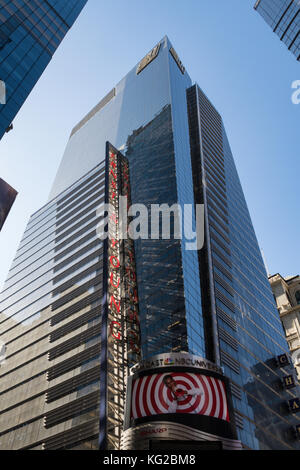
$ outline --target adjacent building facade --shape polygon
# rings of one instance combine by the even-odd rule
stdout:
[[[57,48],[87,2],[87,0],[11,0],[0,3],[0,80],[5,91],[5,99],[0,100],[0,140],[5,132],[11,129],[11,123],[50,61]]]
[[[254,8],[263,18],[272,29],[284,43],[287,47],[296,57],[299,62],[300,58],[300,5],[298,0],[257,0]]]
[[[283,325],[290,351],[292,360],[297,372],[298,379],[300,379],[300,275],[286,277],[282,277],[279,273],[269,277],[270,284],[274,295],[281,320]]]
[[[203,385],[208,382],[222,402],[230,404],[230,415],[222,413],[216,404],[214,411],[199,402],[197,408],[205,425],[202,429],[197,420],[197,438],[205,442],[205,436],[219,435],[237,442],[250,449],[300,449],[295,430],[300,422],[295,407],[288,406],[289,400],[297,403],[299,392],[297,386],[286,388],[282,380],[291,375],[293,369],[287,358],[288,349],[224,128],[222,118],[200,88],[193,83],[169,40],[165,37],[110,91],[72,131],[47,204],[31,217],[1,295],[0,339],[6,346],[6,357],[0,367],[0,448],[5,449],[75,449],[120,448],[124,423],[125,395],[125,379],[134,364],[171,354],[166,360],[169,375],[175,373]],[[204,206],[205,236],[201,250],[187,248],[192,238],[186,231],[182,238],[176,238],[174,228],[167,239],[151,234],[151,224],[132,245],[116,243],[114,238],[107,242],[100,237],[106,223],[103,203],[110,201],[117,210],[116,195],[121,188],[140,209],[162,204],[188,206],[193,227],[196,221],[196,204]],[[198,370],[172,369],[176,355],[197,358]],[[149,412],[138,411],[130,417],[130,437],[122,439],[124,446],[129,446],[140,419],[149,418]],[[164,369],[147,376],[149,381],[163,381]],[[139,375],[134,377],[137,389],[143,383]],[[116,213],[111,217],[119,232]],[[222,383],[226,384],[226,396],[222,392]],[[169,440],[169,432],[160,441]]]

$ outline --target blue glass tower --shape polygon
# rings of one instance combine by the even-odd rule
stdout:
[[[6,84],[6,104],[0,104],[0,140],[11,124],[16,115],[40,77],[66,34],[73,24],[88,0],[12,0],[0,3],[0,79]]]
[[[299,62],[300,58],[300,3],[296,0],[257,0],[254,7],[255,9],[262,17],[288,48],[296,57]]]

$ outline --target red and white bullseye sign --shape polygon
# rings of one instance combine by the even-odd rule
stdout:
[[[222,380],[209,376],[191,373],[177,373],[173,372],[169,374],[154,374],[139,378],[133,381],[131,415],[134,419],[160,414],[173,413],[179,413],[196,414],[209,416],[224,420],[229,422],[229,415],[225,387]]]

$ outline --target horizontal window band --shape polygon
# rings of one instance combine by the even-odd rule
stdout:
[[[230,231],[228,227],[224,221],[226,219],[221,218],[218,213],[216,213],[215,209],[214,211],[210,205],[209,204],[208,212],[209,220],[210,224],[212,221],[212,226],[217,230],[216,226],[217,228],[218,226],[218,230],[221,230],[222,236],[227,242],[226,237],[227,237],[229,241],[228,243],[232,242],[231,241],[229,237],[230,233]]]
[[[98,438],[99,434],[99,419],[93,419],[89,421],[78,426],[73,427],[70,429],[54,435],[49,438],[37,441],[27,446],[22,447],[16,450],[23,451],[33,449],[42,444],[43,450],[62,450],[67,448],[70,446],[74,446],[79,444],[88,440],[92,440]]]
[[[95,391],[78,399],[72,401],[53,410],[49,412],[45,413],[44,420],[44,425],[46,429],[52,427],[70,419],[91,409],[96,408],[100,401],[100,389]]]
[[[226,190],[226,182],[225,178],[224,171],[220,172],[222,171],[208,158],[204,158],[204,167],[207,172],[215,178],[218,183],[219,184],[220,184],[223,189],[224,193]]]
[[[230,381],[230,387],[232,395],[236,398],[240,400],[242,399],[242,389],[239,385],[235,383],[231,380]]]
[[[80,366],[84,363],[90,360],[99,356],[100,354],[100,344],[97,344],[75,355],[70,358],[63,361],[49,368],[47,372],[47,380],[50,381]]]
[[[53,269],[53,273],[56,273],[61,270],[68,265],[94,248],[98,248],[99,246],[99,250],[96,251],[100,253],[102,253],[103,250],[100,239],[96,239],[88,245],[74,253],[74,254],[62,262],[56,265]]]
[[[209,165],[218,176],[221,179],[222,176],[225,186],[226,184],[225,175],[225,171],[224,167],[220,167],[222,166],[216,162],[217,161],[212,160],[212,158],[205,148],[203,151],[204,159],[204,165],[206,169]]]
[[[237,324],[236,320],[232,318],[232,317],[219,307],[217,305],[216,309],[218,317],[225,323],[234,331],[237,331]]]
[[[102,188],[103,182],[104,180],[105,182],[104,174],[104,170],[103,168],[103,172],[81,191],[77,194],[75,199],[74,202],[69,201],[67,206],[63,209],[60,206],[57,211],[57,218],[59,218],[66,214],[68,211],[74,207],[76,207],[78,203],[80,203],[96,191],[98,191],[101,186]],[[95,183],[99,183],[96,185],[95,187]]]
[[[227,202],[220,194],[217,190],[217,188],[213,185],[207,181],[206,186],[210,191],[210,192],[214,194],[214,195],[217,199],[220,205],[221,204],[227,211]]]
[[[58,234],[56,234],[55,243],[58,243],[66,237],[73,233],[74,232],[78,229],[82,228],[82,226],[86,224],[93,219],[96,218],[97,212],[98,211],[94,210],[86,217],[80,220],[81,221],[77,223],[72,226],[67,230],[62,233]],[[70,225],[68,224],[65,228],[66,228]]]
[[[203,92],[198,88],[198,93],[199,103],[202,108],[203,106],[205,110],[213,115],[217,122],[220,123],[220,127],[221,125],[222,119],[219,113],[218,112]]]
[[[96,236],[96,231],[95,229],[83,237],[78,239],[75,243],[69,246],[54,257],[54,262],[56,263],[67,255],[73,251],[77,249]]]
[[[101,175],[105,170],[105,167],[102,167],[96,172],[84,181],[81,183],[78,182],[74,188],[74,189],[70,191],[64,196],[57,201],[58,208],[58,212],[66,206],[66,201],[67,199],[70,203],[70,196],[74,196],[80,194],[78,191],[82,189],[85,191],[87,187],[87,183],[91,182],[91,181],[96,179],[96,177]]]
[[[51,349],[48,353],[48,357],[50,361],[51,361],[62,355],[83,344],[88,340],[100,334],[101,332],[101,323],[92,327],[70,339]]]
[[[17,430],[23,427],[31,424],[42,419],[44,416],[45,415],[41,414],[29,420],[19,424],[11,428],[9,428],[1,432],[0,433],[0,437],[4,436],[4,435]]]
[[[77,232],[76,232],[68,238],[66,239],[61,243],[55,246],[54,251],[56,253],[63,249],[63,248],[67,246],[74,240],[75,240],[83,235],[85,235],[89,230],[94,229],[97,224],[102,220],[102,217],[97,217],[99,218],[94,219],[91,223],[85,226]],[[57,239],[55,243],[58,243]]]
[[[218,328],[219,338],[228,344],[233,350],[238,351],[238,344],[237,340],[230,335],[227,331],[220,327]]]
[[[88,322],[97,318],[101,318],[102,309],[101,305],[85,313],[79,317],[63,326],[54,331],[50,334],[50,341],[51,343],[70,333],[79,328]]]
[[[8,371],[1,375],[0,374],[0,379],[5,376],[15,372],[17,370],[24,367],[25,366],[43,357],[47,354],[47,351],[44,352],[27,361]]]
[[[221,126],[217,126],[214,121],[214,118],[210,118],[207,113],[205,117],[203,113],[202,114],[202,123],[203,121],[202,129],[202,133],[210,142],[212,146],[216,148],[221,155],[223,155],[223,145],[222,130]]]
[[[225,263],[229,268],[232,268],[232,264],[230,259],[225,256],[212,242],[212,251],[216,253]]]
[[[54,311],[69,302],[76,299],[78,297],[82,295],[86,294],[91,287],[94,287],[101,283],[102,285],[102,274],[99,274],[85,283],[71,291],[61,297],[56,301],[52,303],[51,310]],[[102,293],[101,296],[102,298]]]
[[[55,450],[64,449],[67,445],[83,442],[89,439],[93,439],[99,436],[99,419],[88,422],[72,428],[68,430],[55,435],[50,438],[44,440],[43,446],[44,450]]]
[[[236,426],[240,428],[240,429],[244,429],[244,421],[242,416],[235,410],[234,411],[234,418]]]
[[[102,197],[98,202],[99,206],[104,200],[104,178],[101,183],[97,186],[87,194],[86,194],[81,198],[77,201],[72,204],[68,207],[68,211],[64,216],[62,213],[55,219],[57,220],[56,225],[57,227],[66,221],[71,219],[75,215],[79,213],[83,209],[89,206],[94,201],[102,196]]]
[[[221,239],[210,230],[210,236],[213,241],[217,244],[219,248],[222,248],[224,252],[225,252],[228,257],[231,257],[231,251],[225,244]]]
[[[215,294],[218,299],[230,310],[234,313],[235,313],[235,307],[234,303],[229,300],[224,294],[217,289],[215,289]]]
[[[221,118],[218,112],[214,107],[207,97],[202,91],[199,87],[197,87],[198,95],[198,101],[201,106],[205,107],[205,108],[208,112],[212,113],[213,116],[216,116],[217,121],[218,120],[222,119]]]
[[[215,281],[223,287],[231,296],[232,297],[234,297],[234,291],[232,287],[220,276],[216,273],[214,273],[214,277]]]
[[[62,293],[68,289],[72,287],[78,282],[85,278],[87,276],[93,273],[96,275],[97,271],[99,271],[99,266],[101,269],[101,265],[100,267],[98,262],[85,270],[76,275],[52,291],[52,296],[56,296]]]
[[[45,370],[33,376],[18,383],[17,383],[5,390],[0,392],[0,396],[5,394],[33,380],[46,374],[47,373],[47,369],[45,369]]]
[[[221,196],[226,203],[227,205],[227,197],[226,192],[223,191],[220,186],[214,178],[210,176],[206,169],[205,172],[205,177],[208,182]]]
[[[56,237],[58,236],[64,231],[68,228],[73,226],[76,222],[87,214],[87,212],[91,212],[99,206],[99,201],[96,201],[88,207],[86,207],[74,217],[73,218],[68,220],[62,225],[56,224],[56,228],[55,233]],[[96,211],[94,211],[94,212],[96,216]],[[87,219],[81,219],[84,220],[89,220]]]
[[[231,244],[231,240],[230,239],[217,224],[212,221],[210,217],[209,219],[209,225],[214,228],[215,231],[218,232],[218,233],[226,243],[230,245]]]
[[[233,281],[233,277],[230,271],[223,266],[214,256],[213,258],[213,263],[214,267],[215,267],[219,270],[227,277],[229,281]]]
[[[19,402],[18,402],[13,405],[12,405],[5,409],[3,409],[0,411],[0,415],[8,412],[13,410],[18,407],[22,406],[22,405],[27,403],[45,394],[45,390],[34,395],[32,395],[28,398]],[[1,436],[1,432],[0,434]]]
[[[240,365],[238,361],[237,361],[233,358],[227,353],[225,351],[221,350],[221,361],[237,374],[240,374]]]
[[[103,252],[102,248],[92,253],[83,259],[73,265],[72,266],[61,273],[54,277],[53,282],[54,286],[56,284],[76,271],[96,258],[101,257],[103,253]],[[102,264],[99,260],[99,268],[101,268]]]
[[[211,128],[215,134],[219,136],[219,140],[220,142],[220,137],[222,134],[222,122],[221,120],[212,109],[207,107],[203,102],[204,101],[199,101],[199,105],[201,121]]]
[[[51,318],[50,321],[51,326],[53,326],[69,317],[83,309],[90,306],[92,303],[102,299],[102,295],[100,298],[99,296],[99,292],[97,291],[77,302],[77,303],[70,306],[64,310],[58,313]]]
[[[98,366],[81,373],[70,379],[55,386],[48,389],[46,395],[46,403],[50,403],[59,399],[75,391],[80,387],[86,385],[95,381],[100,378],[100,374],[101,368],[99,364]]]
[[[89,205],[83,205],[83,210],[80,212],[76,213],[76,211],[74,211],[75,217],[71,218],[66,217],[65,216],[64,221],[58,221],[56,222],[56,226],[55,235],[59,235],[60,233],[66,229],[71,226],[88,212],[92,211],[93,209],[97,209],[104,200],[104,195],[102,198],[94,202],[88,206]],[[96,199],[91,197],[92,201]],[[62,226],[61,223],[65,223]]]
[[[203,157],[204,165],[207,170],[208,167],[212,168],[212,171],[217,174],[220,179],[221,181],[222,179],[225,186],[226,186],[225,168],[223,164],[222,164],[217,160],[216,160],[212,154],[207,147],[203,147]]]
[[[228,217],[227,205],[227,203],[225,207],[216,195],[215,197],[215,194],[208,185],[206,188],[206,192],[208,196],[208,198],[212,200],[217,206],[221,212],[221,213],[227,217]]]
[[[221,152],[214,142],[212,142],[211,137],[204,132],[204,127],[203,125],[201,126],[202,132],[203,147],[208,146],[211,150],[212,155],[213,153],[213,158],[220,163],[220,165],[224,164],[224,158]]]
[[[209,215],[210,217],[214,217],[220,224],[219,219],[222,219],[223,224],[229,225],[229,221],[228,219],[221,210],[217,208],[217,207],[212,200],[209,199],[208,202]],[[218,218],[216,218],[216,214],[217,214],[219,218]],[[228,234],[229,232],[229,228],[227,228]]]

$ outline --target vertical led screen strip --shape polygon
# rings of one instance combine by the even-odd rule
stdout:
[[[107,143],[106,154],[106,191],[105,202],[110,205],[107,215],[108,222],[105,228],[109,236],[104,240],[103,298],[103,308],[101,350],[100,405],[100,449],[119,449],[124,416],[126,380],[130,368],[140,360],[140,331],[138,305],[138,297],[135,264],[134,241],[128,238],[127,228],[130,221],[127,215],[127,210],[131,203],[129,167],[127,159],[109,143]]]

